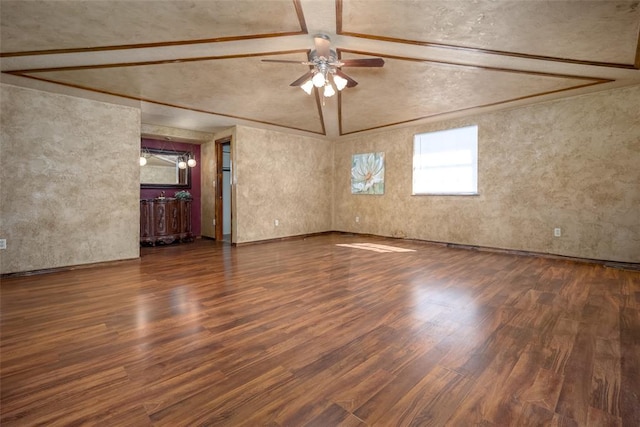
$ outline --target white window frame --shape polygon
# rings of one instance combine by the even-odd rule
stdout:
[[[463,127],[419,134],[414,135],[413,172],[412,195],[478,195],[478,125],[472,125]]]

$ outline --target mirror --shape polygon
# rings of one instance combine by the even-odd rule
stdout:
[[[140,167],[140,178],[141,188],[191,188],[190,179],[190,168],[183,169],[179,169],[177,165],[180,157],[186,159],[189,153],[170,150],[147,148],[143,148],[141,152],[147,161],[145,165]]]

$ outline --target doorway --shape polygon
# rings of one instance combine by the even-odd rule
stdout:
[[[215,239],[227,243],[232,243],[231,184],[231,144],[230,138],[225,138],[220,140],[215,140],[216,148],[216,193],[215,200],[216,204],[215,209]]]

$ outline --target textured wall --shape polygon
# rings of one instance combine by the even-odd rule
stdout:
[[[8,248],[0,253],[0,270],[2,274],[139,257],[139,173],[140,115],[136,109],[22,88],[2,84],[0,88],[1,93],[0,192],[0,236],[7,239]]]
[[[234,194],[236,206],[235,212],[236,238],[238,243],[320,232],[331,230],[332,176],[333,167],[332,142],[315,138],[286,134],[278,132],[238,126],[236,130],[236,138],[232,153],[236,167],[233,173],[237,180]],[[280,225],[275,227],[274,219],[279,219]]]
[[[202,191],[201,195],[202,205],[201,209],[202,217],[202,236],[211,238],[215,238],[215,227],[212,222],[215,218],[215,192],[216,170],[216,154],[215,141],[226,138],[230,138],[232,146],[235,138],[235,127],[213,135],[211,141],[201,145],[201,162],[202,166],[201,173],[201,185]]]
[[[152,124],[142,123],[141,126],[141,134],[143,139],[164,140],[168,137],[174,141],[185,142],[195,142],[204,143],[209,141],[213,138],[213,134],[209,133],[185,129],[176,128]]]
[[[334,229],[346,231],[548,253],[596,259],[640,263],[640,85],[455,120],[353,138],[335,142],[335,206]],[[479,196],[411,196],[413,134],[462,126],[479,125]],[[385,195],[350,195],[350,164],[352,154],[380,151],[386,153]],[[553,227],[562,227],[562,237],[553,238]],[[360,216],[360,223],[354,223],[355,216]]]

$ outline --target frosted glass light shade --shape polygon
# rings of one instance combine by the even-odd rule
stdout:
[[[139,161],[140,166],[143,166],[147,164],[147,160],[146,157],[142,156],[140,156]]]
[[[187,162],[181,159],[178,163],[178,168],[181,169],[186,169],[187,167]]]
[[[300,86],[302,90],[304,90],[309,96],[314,86],[313,82],[311,79],[307,81],[302,85]]]
[[[346,86],[348,82],[347,80],[337,75],[333,75],[333,79],[337,89],[340,91],[344,89]]]
[[[324,97],[330,97],[334,95],[335,94],[335,90],[334,90],[332,85],[331,84],[327,84],[324,89]]]
[[[189,160],[188,158],[187,165],[190,167],[195,167],[197,163],[195,159],[191,158]]]
[[[322,73],[318,72],[313,76],[312,81],[314,86],[319,88],[325,85],[325,81],[326,81],[325,77]]]

